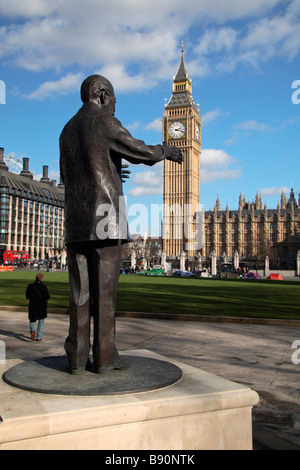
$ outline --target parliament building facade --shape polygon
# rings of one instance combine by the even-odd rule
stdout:
[[[257,194],[254,202],[248,202],[240,195],[237,210],[230,210],[228,205],[225,210],[221,210],[218,196],[213,210],[205,212],[204,241],[202,253],[207,259],[213,251],[219,259],[232,262],[236,253],[245,264],[251,267],[262,267],[267,255],[270,265],[270,269],[280,269],[291,270],[295,269],[296,259],[297,254],[300,249],[300,194],[297,199],[292,188],[288,199],[283,192],[276,209],[270,209],[262,203],[261,196]]]
[[[164,164],[163,185],[163,201],[166,208],[162,223],[163,251],[168,259],[178,259],[184,252],[186,256],[186,266],[200,259],[203,264],[209,266],[212,252],[220,263],[227,262],[232,264],[236,254],[240,261],[253,267],[264,262],[267,256],[273,269],[294,269],[297,254],[300,249],[300,195],[296,196],[292,188],[288,199],[284,193],[276,208],[272,209],[262,204],[261,196],[257,193],[253,202],[247,202],[240,194],[237,211],[228,208],[221,210],[220,201],[218,196],[213,210],[201,212],[202,217],[197,218],[197,210],[201,209],[200,201],[201,119],[198,108],[193,101],[191,81],[187,72],[184,60],[184,51],[182,46],[181,59],[177,73],[174,78],[171,98],[165,106],[163,121],[163,140],[170,145],[180,146],[184,156],[184,162],[181,166],[166,160]],[[200,233],[201,249],[198,244],[187,244],[186,231],[183,227],[185,220],[184,208],[185,204],[191,209],[192,225],[192,234]]]

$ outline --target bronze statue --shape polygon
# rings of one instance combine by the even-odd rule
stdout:
[[[183,161],[181,150],[177,147],[162,145],[148,146],[142,141],[134,139],[131,135],[114,116],[116,100],[113,87],[109,81],[100,75],[92,75],[84,80],[81,86],[81,97],[83,105],[76,114],[65,126],[60,137],[60,165],[61,177],[65,187],[65,242],[67,247],[70,293],[70,323],[69,334],[65,342],[65,347],[71,372],[78,373],[86,369],[89,362],[90,340],[90,316],[94,319],[93,355],[94,371],[100,373],[107,370],[124,368],[115,345],[115,310],[117,285],[120,271],[121,253],[121,244],[129,241],[122,202],[122,158],[131,163],[152,165],[166,158],[179,163]]]

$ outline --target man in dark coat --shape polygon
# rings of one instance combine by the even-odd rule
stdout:
[[[47,286],[43,282],[44,276],[40,273],[36,274],[36,279],[34,283],[27,286],[26,294],[26,298],[29,299],[28,316],[30,324],[30,328],[31,340],[41,341],[44,327],[44,320],[47,316],[47,302],[50,298]],[[37,328],[36,322],[38,322],[38,326]]]
[[[88,362],[90,346],[90,317],[94,316],[94,334],[93,347],[94,369],[99,373],[107,370],[124,368],[115,345],[115,313],[116,291],[120,272],[121,244],[129,240],[127,232],[126,211],[123,196],[121,175],[123,158],[131,163],[152,165],[166,158],[179,163],[183,161],[181,150],[176,147],[162,145],[148,146],[142,141],[134,139],[131,135],[114,116],[116,101],[113,88],[110,82],[102,76],[92,75],[83,82],[81,88],[81,98],[84,104],[77,113],[65,126],[60,137],[60,164],[61,178],[65,186],[65,241],[67,249],[70,291],[70,328],[65,347],[72,373],[77,373],[85,369]]]

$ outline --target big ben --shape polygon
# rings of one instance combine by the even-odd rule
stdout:
[[[197,249],[197,244],[195,239],[196,225],[196,215],[200,207],[200,165],[201,143],[201,120],[198,109],[193,100],[191,82],[186,69],[184,58],[184,50],[182,44],[180,64],[176,75],[173,80],[173,88],[171,98],[165,106],[163,121],[163,140],[166,144],[180,147],[184,157],[184,163],[180,165],[168,160],[164,160],[163,181],[163,199],[164,207],[162,236],[163,240],[163,250],[167,256],[173,256],[178,257],[180,253],[185,252],[190,256],[195,256]]]

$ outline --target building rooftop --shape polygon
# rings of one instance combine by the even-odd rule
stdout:
[[[64,204],[64,186],[60,184],[56,185],[56,181],[51,181],[48,177],[48,166],[43,166],[43,176],[39,181],[34,179],[28,168],[29,163],[27,158],[23,158],[23,170],[18,174],[11,172],[8,168],[4,161],[3,148],[0,152],[0,185],[2,192],[4,187],[8,193],[33,200],[37,200],[40,202],[49,203],[54,205],[63,206]]]

